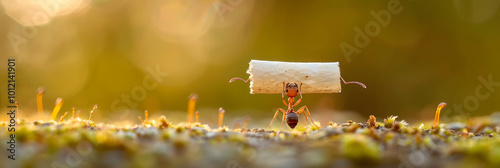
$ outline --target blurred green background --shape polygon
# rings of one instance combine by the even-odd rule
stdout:
[[[202,122],[215,125],[219,106],[226,109],[226,126],[246,116],[251,116],[253,126],[265,127],[278,107],[285,108],[281,102],[281,95],[250,95],[248,85],[242,82],[227,83],[233,77],[247,78],[246,70],[251,59],[308,62],[340,62],[342,76],[347,80],[361,81],[367,85],[367,90],[355,85],[343,85],[342,94],[305,94],[301,105],[308,105],[313,117],[326,125],[327,121],[366,120],[371,113],[381,119],[389,115],[397,115],[409,121],[433,119],[436,105],[443,101],[449,103],[441,120],[448,121],[489,114],[499,110],[500,88],[495,86],[493,91],[483,88],[480,94],[490,94],[488,98],[474,99],[481,75],[486,80],[491,73],[493,81],[500,81],[499,55],[500,51],[500,1],[488,0],[418,1],[362,1],[342,0],[302,1],[270,0],[263,1],[243,0],[202,1],[188,0],[164,0],[142,1],[120,0],[68,0],[64,2],[33,0],[1,0],[0,19],[0,48],[3,63],[0,73],[6,76],[7,58],[16,58],[17,68],[17,100],[20,104],[22,115],[37,120],[35,95],[38,87],[43,86],[46,90],[44,97],[45,119],[49,116],[57,97],[63,97],[64,103],[59,116],[73,107],[83,110],[82,117],[87,117],[94,104],[99,106],[94,116],[96,121],[105,122],[112,121],[119,124],[133,124],[138,122],[137,118],[146,108],[154,118],[163,115],[175,122],[185,121],[188,97],[193,91],[200,96],[196,106]],[[392,14],[387,26],[380,26],[380,34],[370,38],[370,43],[347,60],[339,46],[343,42],[355,46],[355,26],[364,31],[366,24],[376,20],[370,12],[388,9],[393,4],[401,10],[399,14]],[[147,67],[169,73],[156,88],[135,94],[140,98],[127,104],[122,99],[143,88],[143,79],[149,75]],[[2,111],[7,106],[6,77],[0,77],[2,88]],[[452,107],[470,103],[463,113]],[[0,115],[1,120],[6,120],[7,115]]]

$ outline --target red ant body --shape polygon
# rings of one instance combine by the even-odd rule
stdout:
[[[281,129],[284,125],[285,119],[288,126],[292,129],[294,129],[298,123],[299,114],[304,113],[305,118],[308,123],[309,121],[306,117],[309,117],[311,123],[315,126],[318,127],[313,121],[307,106],[303,106],[295,112],[292,108],[296,106],[301,102],[302,98],[301,90],[302,82],[300,86],[296,83],[287,83],[286,86],[284,81],[283,84],[282,97],[282,101],[288,108],[287,112],[281,108],[278,108],[268,128],[272,125],[272,123],[276,118],[279,111],[283,112],[282,125]],[[354,81],[347,82],[340,76],[341,81],[345,84],[357,84],[364,88],[367,86],[362,83]],[[241,78],[235,77],[228,82],[231,83],[236,80],[240,80],[246,83],[251,80],[249,79],[245,80]],[[300,94],[300,98],[295,103],[295,97]],[[288,97],[288,102],[284,99],[285,92]]]
[[[294,129],[298,123],[299,114],[304,113],[307,122],[307,117],[309,117],[312,124],[316,126],[313,121],[311,117],[308,109],[307,106],[303,106],[296,111],[298,112],[293,111],[293,107],[298,105],[301,101],[302,99],[301,88],[302,84],[301,82],[300,86],[295,83],[288,83],[285,85],[284,81],[283,84],[282,101],[288,108],[287,112],[281,108],[278,108],[268,128],[272,125],[272,123],[276,118],[279,111],[283,113],[282,125],[281,129],[283,126],[285,121],[285,119],[287,124],[290,128]],[[298,99],[296,103],[295,101],[295,97],[300,94],[300,99]],[[288,97],[288,103],[284,98],[285,92]]]

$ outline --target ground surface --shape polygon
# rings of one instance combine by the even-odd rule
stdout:
[[[482,167],[500,167],[500,140],[498,136],[500,126],[485,117],[484,121],[442,124],[437,128],[426,126],[409,124],[394,117],[376,120],[374,117],[365,121],[338,123],[329,123],[321,128],[311,126],[305,131],[297,131],[277,132],[265,129],[227,128],[213,129],[201,124],[171,124],[164,116],[156,120],[148,120],[139,125],[125,128],[104,124],[97,124],[91,121],[79,119],[70,119],[63,122],[19,121],[16,130],[16,160],[12,161],[6,157],[0,158],[1,167],[169,167],[333,167]],[[5,143],[9,140],[7,129],[0,129],[0,138],[4,147],[8,148]],[[7,123],[0,123],[1,126],[7,128]]]

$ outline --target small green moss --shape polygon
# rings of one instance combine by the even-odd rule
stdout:
[[[491,134],[495,131],[490,127],[485,127],[483,130],[484,133],[487,134]]]
[[[367,138],[366,136],[352,134],[348,134],[341,137],[341,152],[343,156],[352,160],[357,161],[375,161],[380,159],[380,149],[378,146],[371,138]]]
[[[428,148],[431,149],[435,149],[436,145],[435,144],[430,137],[426,136],[428,137],[424,137],[423,140],[423,145]]]
[[[500,144],[498,141],[493,144],[495,145],[491,145],[491,150],[489,152],[487,157],[488,161],[492,163],[498,167],[500,166]]]
[[[158,122],[157,128],[162,129],[166,128],[171,127],[172,124],[171,123],[167,121],[166,117],[163,115],[159,118],[159,124]]]
[[[181,133],[187,130],[186,129],[185,127],[176,127],[175,129],[177,133]]]
[[[306,126],[307,129],[305,130],[309,132],[311,131],[315,131],[321,129],[320,123],[316,121],[314,121],[314,124],[310,123],[308,124],[310,125]]]
[[[389,132],[385,135],[384,140],[387,144],[388,143],[392,141],[395,137],[395,134],[393,132]]]
[[[396,120],[396,118],[399,116],[391,116],[386,119],[384,119],[384,127],[388,128],[388,129],[392,128],[394,123]]]

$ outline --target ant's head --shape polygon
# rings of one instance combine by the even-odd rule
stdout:
[[[286,86],[285,91],[287,96],[289,97],[293,97],[297,96],[297,95],[299,92],[299,88],[297,84],[295,83],[287,83]]]
[[[293,129],[294,128],[295,128],[298,122],[299,117],[297,113],[293,112],[286,114],[286,121],[289,127]]]

